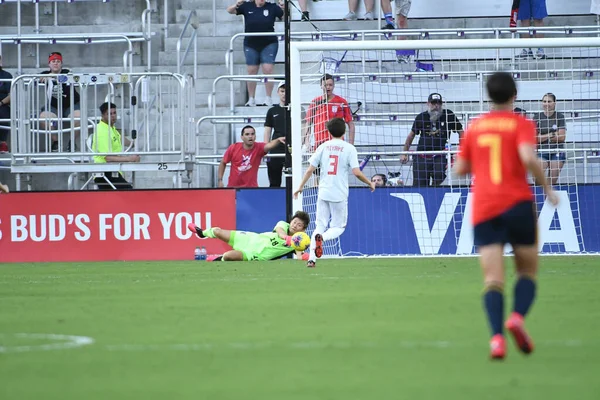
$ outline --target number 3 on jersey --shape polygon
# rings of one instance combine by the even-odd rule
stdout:
[[[328,175],[336,175],[337,173],[339,158],[339,156],[337,155],[330,155],[329,160],[329,161]]]
[[[501,159],[501,136],[496,134],[485,134],[477,137],[477,144],[481,147],[488,147],[490,154],[489,158],[490,178],[491,182],[496,185],[500,184],[502,180]]]

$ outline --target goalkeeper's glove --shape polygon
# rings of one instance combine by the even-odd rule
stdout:
[[[286,236],[284,240],[285,240],[285,244],[287,247],[291,247],[292,241],[292,237],[290,236]]]
[[[308,261],[309,259],[309,254],[307,253],[303,253],[301,258],[302,258],[303,261]]]

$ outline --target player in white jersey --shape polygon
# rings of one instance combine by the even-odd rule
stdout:
[[[298,189],[294,194],[295,198],[301,193],[305,185],[315,170],[320,169],[316,215],[316,227],[312,235],[309,259],[307,263],[307,267],[315,267],[316,258],[322,257],[322,241],[338,238],[345,230],[348,215],[347,204],[349,192],[348,177],[350,172],[374,191],[376,186],[360,170],[356,148],[351,144],[342,140],[347,126],[342,118],[334,118],[327,123],[327,129],[333,138],[320,145],[310,159],[308,168]]]

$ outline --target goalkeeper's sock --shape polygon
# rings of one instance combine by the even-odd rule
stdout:
[[[202,232],[203,236],[207,238],[216,238],[215,234],[214,233],[214,229],[216,228],[210,228],[203,231]]]

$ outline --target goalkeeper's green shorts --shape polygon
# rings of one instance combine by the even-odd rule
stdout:
[[[285,241],[278,237],[277,233],[258,233],[242,231],[231,231],[229,244],[233,249],[242,252],[244,261],[261,261],[274,260],[293,252],[293,249],[285,245]]]
[[[268,240],[259,234],[253,232],[237,231],[231,231],[229,245],[235,250],[242,252],[244,261],[265,260],[261,255],[265,248],[265,244],[269,244]]]

